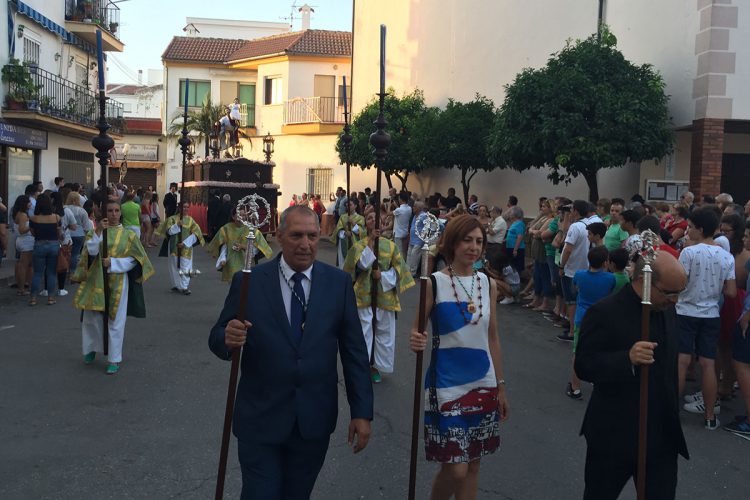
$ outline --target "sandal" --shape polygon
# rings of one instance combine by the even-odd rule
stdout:
[[[26,296],[30,295],[30,292],[28,291],[19,290],[16,294],[18,296]]]
[[[32,297],[29,302],[29,306],[35,306],[37,305],[37,301],[36,298]]]
[[[56,304],[56,300],[55,300],[51,298],[49,298],[47,302],[47,305],[52,305]]]
[[[529,309],[533,309],[539,306],[533,304],[533,301],[522,306],[524,308]]]

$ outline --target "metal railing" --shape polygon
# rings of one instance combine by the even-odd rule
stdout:
[[[344,123],[343,114],[343,106],[338,105],[337,98],[333,97],[310,97],[306,98],[298,97],[284,103],[284,124],[317,123]]]
[[[115,36],[119,28],[120,20],[120,8],[110,0],[66,0],[66,20],[85,22],[91,22],[107,30]]]
[[[240,105],[241,127],[255,127],[255,105],[249,105],[244,103]]]
[[[97,92],[37,67],[22,65],[6,65],[3,69],[3,75],[9,75],[6,90],[6,102],[5,109],[13,109],[17,105],[23,110],[27,110],[94,128],[99,116],[99,101]],[[106,117],[113,133],[121,133],[125,131],[125,123],[122,103],[108,98],[106,105]]]

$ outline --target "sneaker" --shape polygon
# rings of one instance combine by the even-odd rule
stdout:
[[[192,292],[188,289],[184,289],[182,292],[183,295],[191,295]]]
[[[506,298],[500,301],[499,304],[504,305],[509,305],[515,303],[515,299],[511,297],[506,297]]]
[[[382,380],[381,374],[376,370],[375,370],[371,372],[372,382],[378,384],[376,383],[380,383]]]
[[[703,400],[699,401],[696,401],[692,403],[687,403],[682,406],[688,412],[698,414],[705,414],[706,407]],[[714,405],[714,414],[720,414],[720,410],[721,410],[719,401],[717,400]]]
[[[561,334],[562,335],[557,335],[556,338],[561,341],[568,342],[572,342],[574,339],[574,337],[569,335]]]
[[[96,354],[97,353],[92,351],[83,356],[83,360],[85,364],[90,364],[94,361]]]
[[[63,289],[59,289],[57,293],[58,296],[64,296],[68,295],[68,291]]]
[[[692,394],[686,395],[684,396],[684,400],[686,403],[703,402],[703,396],[702,391],[699,391]]]
[[[720,426],[720,422],[718,418],[714,417],[713,419],[705,419],[704,422],[704,426],[707,430],[711,430],[711,431],[715,430]]]
[[[112,375],[116,374],[119,370],[119,364],[111,363],[109,363],[106,368],[106,374],[108,375]]]
[[[723,429],[732,433],[750,436],[750,421],[746,418],[742,419],[744,420],[735,421],[731,423],[724,426]]]
[[[44,296],[44,297],[48,296],[48,291],[46,289],[42,289],[44,290],[40,291],[39,296]]]
[[[582,391],[579,389],[573,390],[572,387],[571,383],[569,382],[566,387],[566,395],[572,399],[578,400],[582,398]]]

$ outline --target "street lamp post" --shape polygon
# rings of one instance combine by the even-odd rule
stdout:
[[[274,152],[274,148],[275,140],[269,131],[266,136],[263,137],[263,151],[265,155],[266,159],[265,158],[266,163],[271,163],[271,157]]]

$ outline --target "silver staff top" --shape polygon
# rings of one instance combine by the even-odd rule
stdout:
[[[437,239],[440,233],[440,225],[438,220],[435,216],[428,212],[426,212],[424,217],[418,216],[417,220],[415,223],[415,233],[425,244],[430,245]]]
[[[236,215],[238,220],[247,227],[252,230],[257,229],[265,225],[270,221],[271,213],[271,208],[267,200],[258,194],[252,194],[246,196],[239,201],[236,208]],[[265,209],[265,213],[261,219],[261,209]]]

